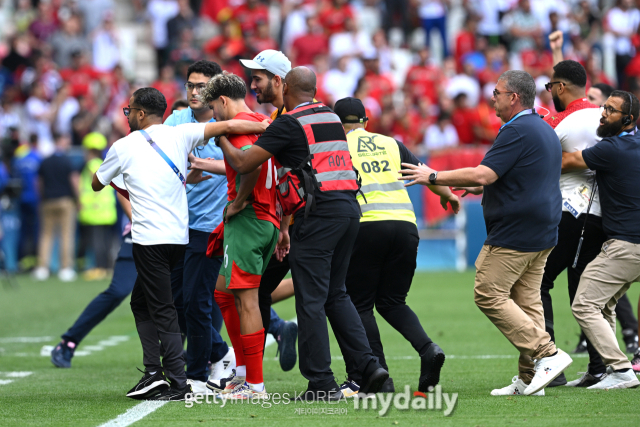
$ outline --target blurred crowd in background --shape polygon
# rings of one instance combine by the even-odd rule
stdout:
[[[104,278],[120,234],[122,214],[112,193],[97,201],[84,193],[92,159],[99,158],[111,143],[130,132],[122,111],[134,89],[150,85],[163,92],[170,107],[185,98],[186,67],[198,59],[209,59],[250,81],[237,59],[251,58],[264,49],[282,50],[295,66],[305,65],[314,69],[318,78],[316,98],[330,106],[341,97],[354,96],[364,101],[369,119],[369,130],[393,136],[422,158],[461,147],[489,147],[502,124],[493,111],[491,97],[498,75],[509,69],[524,69],[535,77],[538,88],[537,110],[542,114],[555,113],[550,94],[545,89],[553,64],[547,35],[558,30],[564,34],[563,56],[584,64],[591,84],[603,83],[633,91],[640,96],[640,57],[635,54],[640,43],[638,2],[629,0],[147,0],[3,0],[0,7],[0,133],[1,143],[0,186],[2,190],[3,267],[11,271],[31,269],[38,264],[64,272],[60,278],[73,281],[77,270],[88,270],[87,278]],[[252,109],[269,114],[251,93],[247,100]],[[113,207],[106,215],[104,203]],[[99,241],[108,249],[96,248]]]

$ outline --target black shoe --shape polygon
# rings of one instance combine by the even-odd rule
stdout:
[[[56,367],[63,368],[71,368],[71,360],[74,354],[76,344],[68,342],[62,341],[51,351],[51,361]]]
[[[586,353],[587,351],[587,347],[586,340],[580,340],[577,346],[574,350],[573,353],[575,354]]]
[[[393,380],[390,376],[384,383],[382,387],[379,391],[379,393],[395,393],[395,389]]]
[[[188,384],[184,389],[178,389],[171,387],[165,390],[161,393],[150,400],[166,401],[185,401],[188,395],[189,397],[193,396],[192,386]]]
[[[599,376],[601,377],[596,377],[585,371],[582,376],[582,377],[576,380],[566,383],[566,386],[571,387],[581,387],[586,388],[598,383],[607,375],[603,374]]]
[[[562,386],[567,384],[567,381],[565,376],[563,372],[550,383],[545,387],[555,387]]]
[[[308,389],[303,393],[298,396],[296,396],[295,401],[299,402],[304,401],[338,401],[344,398],[341,388],[335,387],[327,390],[322,390]]]
[[[151,398],[156,396],[169,388],[169,384],[162,371],[158,370],[154,374],[150,374],[146,371],[142,371],[144,374],[139,383],[125,395],[133,399],[143,400]]]
[[[428,348],[424,355],[421,356],[421,370],[418,390],[422,392],[429,392],[439,383],[441,370],[445,360],[445,355],[441,348],[433,342]]]
[[[278,330],[277,340],[279,357],[279,362],[282,370],[286,372],[294,368],[297,360],[296,343],[298,332],[298,327],[295,322],[285,321]]]
[[[360,393],[366,394],[379,392],[383,386],[385,382],[389,377],[389,373],[376,362],[373,361],[368,364],[366,369],[362,376],[362,384],[360,388]]]
[[[638,349],[638,336],[635,330],[631,329],[626,329],[622,331],[623,339],[626,345],[626,352],[631,354],[635,353]]]

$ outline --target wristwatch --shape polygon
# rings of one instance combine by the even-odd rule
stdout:
[[[436,185],[436,181],[438,172],[437,171],[432,173],[431,173],[428,179],[431,185]]]

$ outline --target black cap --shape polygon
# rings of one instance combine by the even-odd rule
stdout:
[[[347,97],[337,101],[334,106],[334,111],[339,117],[342,123],[363,123],[369,120],[366,116],[365,107],[360,99],[351,97]],[[348,116],[355,116],[358,118],[354,120],[347,120],[346,117]]]

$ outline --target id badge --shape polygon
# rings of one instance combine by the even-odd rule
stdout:
[[[570,213],[576,218],[586,209],[589,203],[589,197],[591,190],[588,184],[581,184],[575,188],[568,198],[564,201],[563,206],[567,208]]]

